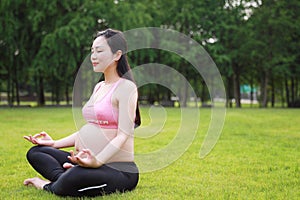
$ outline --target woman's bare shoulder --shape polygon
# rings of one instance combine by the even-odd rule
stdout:
[[[120,89],[129,90],[134,90],[138,87],[136,85],[133,81],[123,78],[122,77],[121,83],[120,83],[118,88]]]
[[[136,93],[137,91],[137,87],[134,82],[131,81],[123,78],[122,79],[115,91],[115,94],[117,97],[124,96],[122,97],[127,96],[130,94]]]

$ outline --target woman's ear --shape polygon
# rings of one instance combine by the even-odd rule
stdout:
[[[120,59],[122,55],[122,51],[121,50],[117,50],[115,54],[114,55],[114,61],[119,61],[119,59]]]

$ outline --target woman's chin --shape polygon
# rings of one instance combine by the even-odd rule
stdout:
[[[96,67],[93,68],[93,71],[97,73],[104,73],[104,72],[106,68],[103,69],[101,66],[101,68],[96,66]]]
[[[96,66],[95,68],[94,66],[93,71],[98,73],[101,72],[103,71],[100,71],[99,68],[98,70]]]

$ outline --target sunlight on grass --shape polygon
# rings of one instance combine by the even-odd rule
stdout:
[[[300,182],[299,159],[300,127],[299,122],[300,110],[284,109],[231,109],[227,110],[225,125],[219,141],[211,153],[203,159],[199,159],[199,152],[210,121],[210,109],[200,109],[200,125],[193,142],[181,157],[167,167],[157,171],[141,174],[138,186],[134,191],[123,194],[115,194],[99,199],[297,199],[300,195],[299,186]],[[22,139],[23,135],[33,134],[43,130],[49,133],[56,139],[63,137],[76,131],[71,108],[25,108],[13,109],[8,108],[0,110],[0,147],[1,199],[61,199],[53,195],[22,185],[23,180],[29,177],[37,176],[36,172],[30,167],[25,158],[26,152],[32,145]],[[162,131],[148,138],[136,138],[135,145],[136,152],[150,152],[161,148],[168,144],[174,137],[180,121],[178,108],[166,108],[166,122]],[[143,107],[141,111],[144,125],[150,124],[151,118],[148,114],[148,108]],[[158,119],[165,116],[153,113]]]

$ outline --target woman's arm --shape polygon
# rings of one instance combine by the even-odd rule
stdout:
[[[127,140],[128,138],[133,137],[134,127],[135,112],[137,104],[137,89],[134,83],[130,81],[126,80],[115,90],[115,92],[112,98],[117,100],[119,109],[118,130],[116,137],[109,142],[104,148],[101,152],[94,156],[89,149],[84,149],[76,155],[72,152],[69,158],[73,163],[77,163],[84,167],[92,167],[96,168],[101,166],[102,164],[107,163],[108,160],[118,152]]]
[[[133,137],[135,113],[137,104],[137,99],[138,95],[136,85],[132,82],[128,80],[124,80],[120,85],[115,91],[114,96],[117,99],[119,111],[118,126],[118,132],[116,137],[108,143],[106,147],[102,151],[96,155],[97,160],[102,163],[106,163],[109,159],[121,149],[122,145],[126,142],[129,137]]]
[[[61,139],[57,140],[54,141],[53,147],[58,149],[60,148],[73,147],[75,144],[75,138],[78,132],[77,132],[73,133],[73,134]]]
[[[119,132],[117,136],[110,142],[109,142],[103,150],[95,156],[98,161],[102,164],[106,163],[110,158],[120,150],[122,146],[130,136],[124,133],[120,132]]]
[[[71,135],[56,141],[51,138],[46,132],[41,132],[33,136],[29,135],[30,136],[24,136],[24,138],[32,143],[37,145],[50,146],[55,148],[59,148],[70,147],[75,145],[75,139],[77,132]]]

